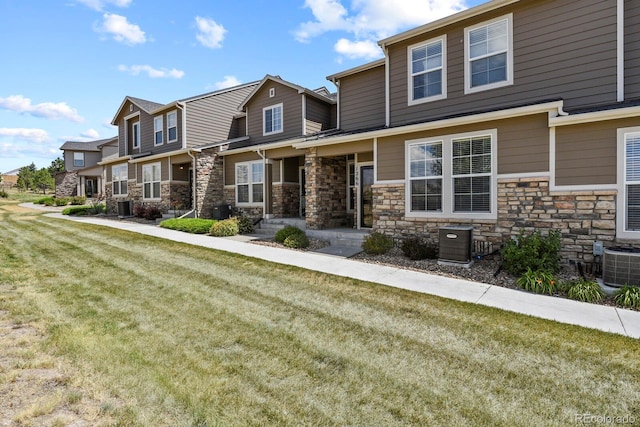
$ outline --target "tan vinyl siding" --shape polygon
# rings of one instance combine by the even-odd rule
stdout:
[[[640,3],[636,1],[626,1],[625,4],[625,68],[625,99],[635,99],[640,98],[640,31],[637,30],[640,28]]]
[[[640,118],[608,121],[570,126],[556,127],[556,185],[598,185],[615,184],[617,179],[617,128],[640,126]]]
[[[366,129],[385,125],[385,75],[384,66],[374,68],[353,75],[344,77],[340,80],[340,129],[347,130]]]
[[[251,85],[244,87],[186,102],[187,147],[190,148],[226,140],[244,135],[244,123],[239,123],[244,119],[239,119],[235,127],[233,117],[238,111],[239,106],[256,86]]]
[[[330,129],[331,123],[331,104],[325,103],[310,96],[305,95],[306,103],[306,134],[311,134]]]
[[[257,144],[301,136],[302,134],[302,99],[297,90],[279,83],[271,81],[267,81],[252,97],[250,101],[247,105],[247,115],[249,135],[252,141]],[[263,108],[277,105],[282,103],[283,132],[277,133],[271,135],[263,136]],[[269,89],[275,88],[275,97],[269,97]]]
[[[407,140],[442,137],[450,135],[471,133],[497,129],[498,174],[548,172],[549,146],[549,131],[546,120],[546,114],[478,123],[469,125],[445,128],[379,138],[377,146],[377,163],[376,167],[378,180],[405,180],[405,144]]]
[[[392,126],[468,112],[491,110],[549,99],[563,98],[567,109],[596,104],[616,102],[616,1],[604,2],[600,0],[583,0],[578,3],[564,0],[543,0],[532,2],[520,2],[478,17],[390,46],[390,96],[391,122]],[[464,95],[464,28],[513,12],[514,85]],[[407,46],[439,36],[447,34],[447,99],[408,106]]]
[[[272,162],[272,181],[275,182],[280,182],[280,172],[281,162],[278,160],[276,160]]]
[[[304,155],[304,151],[296,149],[292,147],[282,147],[284,148],[279,148],[271,150],[267,150],[266,154],[267,158],[274,159],[278,159],[288,157],[295,157],[299,156]]]
[[[251,161],[261,160],[261,157],[257,153],[253,152],[246,153],[242,153],[235,155],[224,156],[224,174],[225,172],[224,181],[225,185],[235,185],[235,164],[237,163]]]
[[[323,146],[318,147],[317,152],[319,156],[323,156],[327,157],[334,156],[347,155],[356,153],[371,152],[373,151],[373,139],[367,139],[367,140],[352,142],[344,144],[339,144]]]

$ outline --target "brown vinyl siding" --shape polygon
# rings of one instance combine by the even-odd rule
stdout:
[[[378,180],[405,180],[405,142],[408,140],[443,137],[456,134],[480,132],[497,128],[497,150],[498,174],[527,173],[548,172],[549,146],[549,131],[546,120],[547,114],[538,115],[484,122],[461,126],[444,128],[380,138],[378,138],[376,171]]]
[[[317,152],[319,156],[329,157],[334,156],[341,156],[348,155],[356,153],[371,152],[373,151],[373,139],[367,139],[367,140],[351,142],[344,144],[335,144],[317,147]]]
[[[330,129],[331,123],[331,104],[325,103],[310,96],[305,95],[306,111],[305,117],[306,119],[306,135],[311,134]]]
[[[272,81],[268,81],[252,97],[250,101],[247,105],[247,115],[249,135],[254,143],[258,144],[301,136],[302,132],[302,100],[300,95],[297,90],[285,85]],[[283,131],[279,133],[263,136],[263,108],[277,105],[282,104]],[[275,88],[275,97],[269,97],[269,89]]]
[[[244,87],[186,102],[187,148],[195,147],[238,137],[245,134],[243,119],[239,119],[235,125],[233,117],[238,111],[239,106],[257,85],[250,85]]]
[[[606,121],[568,126],[561,126],[556,128],[556,185],[600,185],[615,184],[617,180],[617,129],[629,127],[640,126],[640,118],[610,121]]]
[[[600,0],[583,0],[579,3],[562,0],[543,0],[532,2],[523,2],[501,8],[488,14],[461,22],[389,47],[390,65],[390,104],[391,122],[393,126],[463,113],[492,110],[544,100],[562,98],[568,108],[616,102],[616,1],[604,2]],[[464,28],[506,15],[513,12],[514,85],[464,95]],[[447,34],[447,99],[408,106],[407,49],[409,45],[443,35]]]
[[[632,1],[625,1],[625,47],[624,52],[625,64],[624,68],[625,78],[625,99],[635,99],[640,98],[640,31],[637,30],[640,28],[640,3]]]
[[[283,164],[284,162],[284,182],[288,182],[299,183],[299,170],[300,166],[304,166],[304,155],[299,157],[285,158]]]
[[[344,77],[340,80],[340,98],[339,102],[340,116],[340,128],[344,130],[352,130],[372,128],[385,125],[385,66],[381,66],[352,75]]]
[[[229,155],[224,157],[224,174],[225,172],[224,181],[225,185],[235,185],[235,167],[236,163],[261,160],[261,157],[257,153],[253,152],[247,152],[233,155]]]

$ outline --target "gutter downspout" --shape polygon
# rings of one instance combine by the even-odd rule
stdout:
[[[390,73],[389,66],[390,68],[389,60],[388,49],[386,45],[381,45],[382,50],[383,49],[385,57],[385,124],[387,128],[390,127],[390,91],[389,87],[390,83]]]

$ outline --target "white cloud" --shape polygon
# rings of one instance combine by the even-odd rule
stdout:
[[[342,38],[334,45],[334,51],[351,59],[359,58],[374,59],[382,56],[382,52],[379,46],[374,42],[369,40],[363,41],[355,41],[355,42]]]
[[[143,32],[138,25],[129,23],[126,17],[115,14],[105,13],[103,16],[103,22],[94,29],[99,32],[111,34],[114,40],[130,45],[141,44],[147,41],[144,30]]]
[[[196,38],[203,46],[210,48],[221,48],[224,36],[227,31],[223,26],[218,24],[213,19],[196,16],[195,20],[198,31]]]
[[[173,69],[162,68],[158,69],[154,68],[149,65],[135,65],[129,66],[123,65],[119,65],[118,68],[119,71],[126,72],[134,76],[136,76],[141,73],[145,73],[151,78],[168,78],[179,79],[183,77],[185,73],[181,70]]]
[[[294,37],[301,42],[307,42],[312,38],[331,31],[342,31],[352,34],[354,40],[350,41],[343,37],[334,46],[337,52],[351,58],[359,57],[372,59],[371,44],[404,30],[431,22],[460,11],[466,8],[466,0],[352,0],[350,10],[344,6],[342,0],[305,0],[305,7],[310,9],[315,19],[301,24],[294,33]]]
[[[104,118],[102,122],[102,126],[112,131],[118,129],[118,127],[111,124],[111,118]]]
[[[98,139],[100,135],[99,134],[96,130],[92,129],[88,129],[87,131],[81,133],[82,136],[85,137],[93,139]]]
[[[55,103],[47,102],[33,105],[30,99],[20,95],[12,95],[6,98],[0,98],[0,108],[20,113],[25,113],[37,117],[56,119],[65,119],[79,123],[84,121],[84,118],[79,115],[77,111],[64,102]]]
[[[218,90],[227,88],[239,85],[241,84],[241,81],[234,76],[224,76],[224,80],[214,83],[213,87]]]
[[[127,7],[131,4],[132,0],[76,0],[80,3],[88,7],[97,11],[102,11],[106,5],[112,5],[123,8]]]
[[[21,140],[26,142],[35,143],[43,143],[48,141],[49,137],[48,133],[44,130],[40,129],[28,128],[0,128],[0,137],[4,137],[16,140]]]

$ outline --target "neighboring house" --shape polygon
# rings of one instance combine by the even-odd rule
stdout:
[[[105,166],[107,206],[109,212],[117,212],[118,202],[131,202],[135,205],[156,206],[164,212],[172,208],[191,209],[201,215],[210,215],[215,205],[223,203],[222,186],[222,159],[217,157],[218,148],[215,144],[221,141],[231,141],[244,135],[245,129],[238,107],[258,83],[255,82],[163,104],[126,96],[111,123],[118,126],[118,154],[102,160],[101,165]]]
[[[439,226],[472,224],[475,238],[499,245],[522,230],[555,229],[562,233],[564,258],[591,261],[593,241],[640,245],[640,125],[640,4],[624,0],[542,1],[495,0],[378,42],[386,58],[327,77],[338,86],[336,130],[330,120],[327,127],[305,127],[311,109],[332,110],[333,99],[326,95],[315,96],[292,85],[268,75],[244,103],[248,140],[224,145],[226,200],[264,216],[295,216],[295,185],[302,185],[298,215],[304,215],[308,228],[328,228],[352,223],[359,228],[370,228],[397,237],[422,234],[436,240]],[[284,195],[284,185],[293,185],[288,197]]]
[[[108,150],[106,147],[113,146],[117,141],[117,136],[112,138],[85,142],[66,141],[59,149],[63,151],[64,171],[56,174],[56,197],[84,196],[88,198],[94,198],[104,194],[104,186],[103,167],[99,164]]]
[[[3,189],[12,188],[17,185],[18,177],[18,173],[20,172],[20,168],[0,174],[2,179],[0,183],[0,187]]]

